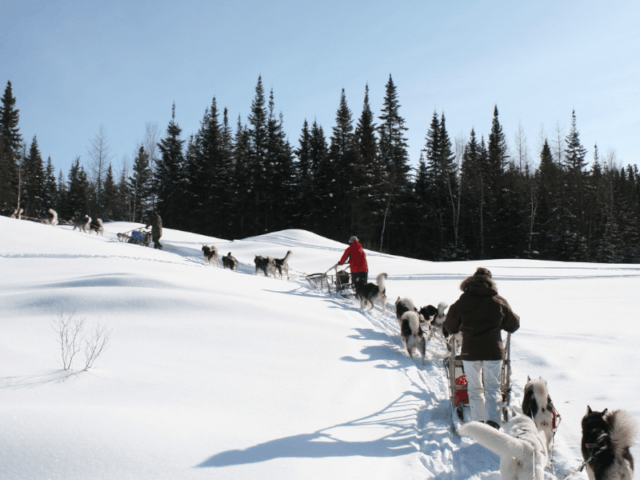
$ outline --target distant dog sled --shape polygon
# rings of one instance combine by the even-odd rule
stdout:
[[[117,236],[120,242],[129,243],[143,245],[149,247],[151,240],[151,232],[143,228],[139,228],[123,233],[118,233]]]
[[[348,265],[343,269],[338,269],[339,265],[333,265],[330,269],[323,273],[317,273],[306,275],[306,278],[311,287],[323,290],[325,289],[330,293],[352,294],[353,287],[352,278],[350,273],[350,269]]]
[[[457,354],[459,348],[457,335],[453,335],[449,337],[450,355],[444,361],[445,368],[447,372],[449,383],[449,389],[451,404],[452,408],[461,420],[464,421],[464,409],[469,407],[469,401],[467,387],[467,379],[464,371],[462,357]],[[501,369],[500,388],[502,395],[502,414],[504,422],[508,420],[508,416],[511,397],[511,375],[510,352],[510,333],[508,333],[504,345],[504,356]]]

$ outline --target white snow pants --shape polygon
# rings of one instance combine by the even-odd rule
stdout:
[[[463,361],[464,372],[467,377],[467,386],[469,401],[471,421],[493,421],[501,425],[501,400],[500,383],[502,360],[497,360],[493,361]]]

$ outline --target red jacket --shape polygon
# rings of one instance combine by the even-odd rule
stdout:
[[[346,249],[340,261],[340,265],[344,265],[348,258],[350,257],[349,263],[350,265],[350,269],[352,273],[367,272],[368,274],[368,267],[365,253],[361,244],[357,241],[355,241]]]

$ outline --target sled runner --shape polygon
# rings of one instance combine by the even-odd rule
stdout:
[[[443,361],[448,375],[450,399],[453,412],[454,427],[456,427],[456,419],[461,422],[465,422],[465,410],[468,411],[469,405],[469,401],[467,387],[467,378],[464,372],[462,357],[457,354],[459,347],[456,334],[449,337],[450,355]],[[504,421],[509,420],[509,411],[511,392],[510,338],[511,333],[508,333],[504,344],[504,356],[501,369],[500,389],[502,394],[502,416]]]
[[[122,233],[118,233],[117,236],[120,242],[129,243],[143,245],[149,247],[151,240],[151,232],[143,228],[139,228],[128,232]]]
[[[333,265],[330,269],[323,273],[317,273],[306,275],[306,279],[313,288],[317,288],[322,290],[326,288],[329,293],[336,293],[347,294],[348,290],[352,288],[351,276],[348,264],[344,269],[338,270],[339,265]]]

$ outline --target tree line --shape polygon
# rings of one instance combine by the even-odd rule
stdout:
[[[51,158],[43,162],[36,136],[28,146],[19,134],[19,114],[9,81],[0,106],[0,209],[5,215],[20,207],[28,217],[43,217],[48,208],[54,208],[62,219],[86,214],[108,220],[144,222],[150,209],[162,215],[164,226],[221,238],[241,238],[291,228],[304,229],[341,242],[356,234],[367,248],[415,258],[434,260],[458,260],[504,258],[535,258],[547,260],[637,263],[640,259],[640,178],[637,166],[618,166],[613,153],[601,158],[596,145],[591,163],[580,138],[574,111],[568,135],[558,129],[554,138],[544,138],[535,162],[529,155],[523,132],[519,130],[513,147],[509,149],[495,106],[489,138],[478,138],[472,128],[467,139],[449,137],[444,113],[433,113],[417,168],[411,166],[398,91],[391,76],[386,84],[382,110],[377,118],[370,106],[368,85],[365,89],[361,115],[355,120],[342,89],[334,126],[327,134],[319,123],[305,121],[296,145],[291,144],[284,132],[282,113],[276,113],[273,89],[267,98],[260,76],[246,124],[239,118],[232,129],[226,108],[220,111],[215,96],[202,118],[198,132],[185,139],[175,117],[175,107],[163,138],[141,144],[130,171],[126,167],[116,174],[108,160],[106,140],[102,130],[92,144],[90,173],[77,157],[67,175],[55,173]]]

